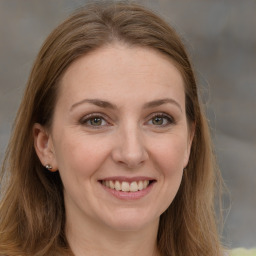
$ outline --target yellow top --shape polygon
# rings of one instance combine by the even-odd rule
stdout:
[[[256,249],[246,250],[248,249],[239,248],[237,249],[232,250],[230,256],[256,256]]]

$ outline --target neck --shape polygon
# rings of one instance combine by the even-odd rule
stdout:
[[[160,256],[160,255],[157,249],[157,243],[158,219],[154,223],[147,226],[138,230],[114,230],[109,227],[104,227],[90,221],[82,224],[80,221],[79,225],[75,225],[73,220],[70,224],[67,218],[66,232],[67,238],[70,246],[75,256],[91,256],[89,255],[98,256],[102,255],[107,256],[133,256],[137,255],[144,256]]]

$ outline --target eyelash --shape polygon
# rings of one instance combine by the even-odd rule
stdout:
[[[99,129],[103,127],[104,126],[109,126],[110,124],[107,120],[107,119],[104,114],[98,113],[95,113],[87,115],[80,119],[79,123],[86,126],[92,127],[94,129]],[[107,125],[102,125],[96,126],[98,125],[86,124],[89,122],[93,120],[94,119],[101,119],[99,120],[103,121],[107,123]]]
[[[167,126],[175,124],[175,121],[173,117],[167,114],[163,113],[154,113],[150,118],[148,122],[153,120],[155,118],[161,118],[166,120],[166,123],[165,124],[157,125],[151,124],[151,125],[156,127],[158,128],[167,127]]]
[[[92,114],[87,115],[80,119],[79,123],[83,125],[87,126],[94,129],[100,129],[103,127],[107,126],[111,126],[110,121],[109,123],[105,115],[100,113],[94,113]],[[163,113],[155,113],[151,115],[149,120],[146,123],[152,122],[153,120],[154,118],[158,118],[165,119],[165,124],[155,125],[152,123],[151,126],[155,126],[157,128],[167,127],[167,126],[175,124],[175,121],[173,117],[167,114]],[[94,119],[100,119],[102,123],[103,122],[107,123],[103,125],[96,125],[88,124],[88,122],[92,122],[93,120]]]

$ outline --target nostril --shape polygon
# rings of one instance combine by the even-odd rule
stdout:
[[[132,169],[142,165],[148,158],[148,154],[146,149],[141,141],[141,138],[134,138],[136,137],[129,133],[129,134],[126,135],[122,137],[122,138],[116,147],[113,148],[112,153],[112,158],[116,163],[124,165],[130,169]]]

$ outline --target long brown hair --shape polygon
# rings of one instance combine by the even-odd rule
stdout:
[[[181,41],[177,34],[166,22],[150,11],[139,5],[121,2],[98,3],[90,4],[79,10],[55,29],[46,40],[36,60],[31,73],[24,96],[15,120],[13,133],[9,143],[2,169],[1,180],[2,197],[0,207],[0,254],[9,255],[72,255],[65,237],[64,229],[65,225],[65,210],[63,200],[63,186],[58,172],[50,173],[42,166],[34,150],[32,128],[34,123],[39,123],[45,126],[50,127],[57,96],[60,78],[71,63],[79,57],[108,44],[118,41],[132,46],[149,47],[154,49],[169,57],[180,71],[185,83],[186,111],[187,118],[190,124],[195,123],[195,131],[189,163],[184,173],[180,188],[174,200],[166,211],[161,215],[158,234],[158,247],[162,256],[182,256],[186,255],[195,256],[221,256],[221,250],[214,213],[214,187],[219,182],[220,176],[216,166],[211,144],[208,125],[199,102],[195,77],[187,54]]]

